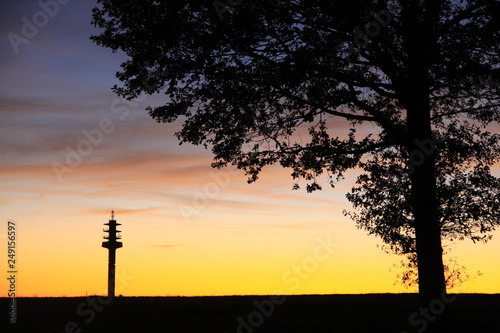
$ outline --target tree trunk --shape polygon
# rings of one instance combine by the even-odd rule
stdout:
[[[432,29],[428,22],[424,19],[425,15],[418,1],[410,1],[403,14],[406,18],[403,32],[406,43],[407,61],[405,84],[402,90],[402,101],[407,111],[407,124],[408,135],[405,145],[409,155],[409,173],[411,184],[411,196],[410,200],[415,222],[417,261],[419,285],[419,304],[420,324],[418,332],[451,332],[449,304],[449,299],[446,295],[446,288],[442,255],[441,234],[441,228],[439,223],[438,204],[436,186],[436,167],[435,163],[437,152],[436,141],[432,134],[431,121],[431,112],[429,92],[430,50],[432,46]]]
[[[414,171],[410,177],[412,186],[411,199],[415,221],[416,243],[419,286],[419,311],[425,323],[421,322],[421,328],[425,327],[425,332],[451,332],[450,322],[449,299],[446,294],[446,290],[443,261],[442,257],[441,234],[438,216],[434,167],[434,158],[427,155],[423,164]]]
[[[419,312],[425,323],[422,321],[421,327],[426,329],[418,332],[437,332],[441,333],[452,332],[450,322],[449,299],[446,294],[446,287],[442,254],[441,231],[439,220],[439,211],[436,186],[436,167],[435,162],[438,149],[436,139],[432,134],[430,119],[430,108],[428,102],[428,96],[424,96],[428,89],[422,90],[419,98],[411,104],[416,108],[410,107],[408,111],[408,119],[407,123],[410,141],[406,144],[409,156],[409,167],[411,186],[411,193],[410,202],[414,218],[415,227],[417,260],[419,287]],[[415,91],[416,97],[420,94]]]

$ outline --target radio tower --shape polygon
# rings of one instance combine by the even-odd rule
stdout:
[[[109,233],[108,236],[102,237],[108,241],[102,242],[102,247],[107,248],[109,252],[108,261],[108,298],[114,298],[115,294],[115,271],[116,253],[116,249],[120,248],[124,245],[118,240],[121,240],[121,236],[117,233],[122,231],[117,230],[117,226],[121,225],[114,220],[114,209],[111,213],[111,218],[108,223],[103,224],[109,226],[109,229],[103,229],[104,232]]]

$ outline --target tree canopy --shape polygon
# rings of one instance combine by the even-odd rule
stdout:
[[[316,1],[292,0],[262,1],[230,1],[174,0],[164,1],[100,0],[93,14],[93,23],[104,30],[92,38],[98,45],[125,52],[129,58],[116,75],[124,84],[113,89],[120,95],[132,99],[143,93],[165,93],[165,105],[147,109],[157,122],[183,121],[183,128],[176,134],[181,141],[210,147],[214,155],[213,167],[233,165],[246,171],[250,182],[256,181],[264,166],[275,164],[291,169],[294,180],[305,179],[307,192],[322,189],[318,176],[326,175],[332,187],[348,169],[358,168],[363,170],[348,198],[357,210],[349,214],[361,228],[380,237],[398,253],[418,253],[421,292],[433,284],[434,296],[443,285],[440,238],[487,241],[491,230],[500,224],[499,180],[489,169],[500,160],[500,139],[497,126],[500,119],[499,66],[499,1],[400,0]]]

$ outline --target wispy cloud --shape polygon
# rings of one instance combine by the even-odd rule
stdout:
[[[157,248],[168,249],[182,246],[186,246],[188,244],[158,244],[154,245],[151,245],[151,247]]]

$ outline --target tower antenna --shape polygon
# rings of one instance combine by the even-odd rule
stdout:
[[[116,249],[120,248],[124,245],[118,240],[121,240],[121,235],[116,234],[122,231],[117,230],[117,226],[121,225],[114,219],[115,212],[113,209],[111,212],[111,218],[108,223],[103,224],[110,227],[107,229],[103,229],[104,232],[108,233],[108,235],[102,237],[108,241],[102,242],[102,247],[107,248],[108,250],[108,298],[114,298],[115,294],[115,275],[116,253]]]

